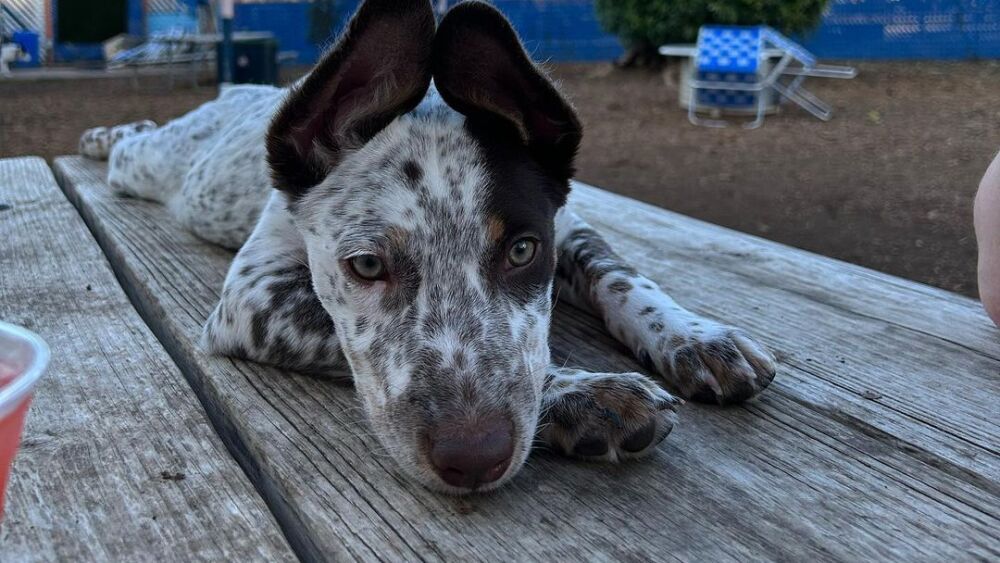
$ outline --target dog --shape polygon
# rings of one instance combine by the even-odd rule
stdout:
[[[746,332],[687,311],[618,256],[600,236],[566,205],[583,127],[570,105],[527,55],[508,21],[489,4],[473,1],[457,4],[436,24],[429,0],[366,0],[335,45],[307,76],[287,90],[261,86],[235,86],[187,115],[156,129],[149,123],[89,131],[80,141],[83,155],[109,159],[108,184],[116,193],[163,202],[179,222],[203,239],[238,251],[227,275],[219,304],[206,322],[201,345],[209,352],[315,374],[349,373],[374,435],[408,475],[431,489],[457,494],[494,489],[514,477],[536,443],[580,459],[611,461],[647,456],[673,428],[680,399],[639,373],[594,373],[551,365],[548,339],[555,296],[602,317],[608,330],[684,398],[721,404],[744,402],[766,388],[775,376],[775,358]]]
[[[13,42],[0,42],[0,75],[10,75],[10,64],[20,62],[31,62],[31,56],[23,50],[20,44]]]

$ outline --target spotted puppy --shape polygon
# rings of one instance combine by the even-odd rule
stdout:
[[[451,9],[437,27],[428,0],[367,0],[336,45],[306,78],[289,90],[239,86],[163,128],[136,133],[111,144],[109,182],[115,192],[167,203],[178,220],[204,239],[239,250],[227,276],[220,302],[206,324],[203,342],[208,351],[307,372],[330,373],[348,368],[375,435],[408,474],[431,488],[453,493],[490,489],[506,482],[522,467],[536,438],[558,452],[586,459],[612,461],[645,455],[671,431],[678,400],[642,374],[589,372],[551,366],[548,337],[554,295],[597,313],[612,333],[684,397],[724,404],[748,400],[768,385],[776,372],[772,355],[745,332],[687,312],[617,255],[599,235],[565,205],[582,128],[572,109],[527,56],[506,19],[486,3],[464,2]]]

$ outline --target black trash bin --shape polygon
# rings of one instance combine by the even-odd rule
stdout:
[[[277,85],[279,80],[278,71],[278,41],[271,33],[233,33],[233,51],[232,78],[234,84],[264,84]],[[220,83],[223,77],[223,51],[221,41],[217,46],[217,77]]]

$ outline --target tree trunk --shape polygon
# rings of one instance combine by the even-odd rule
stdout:
[[[656,46],[648,43],[640,43],[629,47],[625,54],[615,61],[616,66],[620,68],[643,68],[657,70],[663,66],[665,59],[659,54]]]

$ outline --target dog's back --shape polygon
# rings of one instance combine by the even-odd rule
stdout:
[[[167,205],[181,223],[202,238],[228,248],[239,248],[252,230],[268,197],[270,185],[265,155],[264,136],[271,116],[284,98],[287,90],[265,86],[238,86],[224,89],[218,98],[159,128],[152,124],[129,124],[111,128],[98,128],[86,131],[80,140],[80,154],[92,158],[109,160],[108,183],[116,193],[156,201]]]

